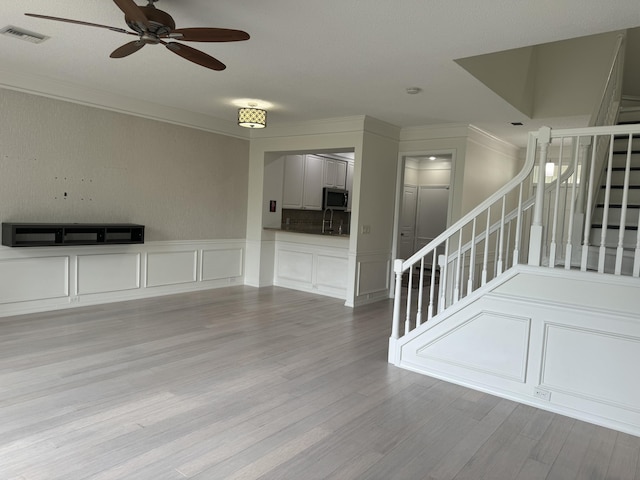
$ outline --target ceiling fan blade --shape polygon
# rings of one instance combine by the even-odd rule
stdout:
[[[218,28],[185,28],[181,29],[176,29],[171,32],[169,37],[184,41],[207,42],[227,42],[247,40],[250,38],[249,34],[243,31],[230,29]]]
[[[188,46],[173,42],[165,43],[163,42],[168,49],[173,52],[190,61],[205,67],[208,68],[219,71],[223,70],[227,67],[223,63],[203,52]]]
[[[133,0],[113,0],[120,10],[125,14],[125,18],[138,24],[142,29],[146,31],[149,26],[149,22],[145,14]]]
[[[133,41],[123,45],[112,52],[110,55],[111,58],[122,58],[132,54],[136,52],[142,48],[146,43],[142,41],[138,40],[137,41]]]
[[[50,20],[52,20],[69,23],[95,27],[108,29],[112,31],[133,35],[137,35],[135,33],[124,29],[110,26],[87,22],[69,19],[37,14],[29,13],[25,13],[26,16]]]

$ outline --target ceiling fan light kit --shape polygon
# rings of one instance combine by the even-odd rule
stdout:
[[[256,108],[252,106],[244,108],[238,108],[238,125],[243,127],[250,128],[266,128],[266,123],[267,111],[262,109]]]
[[[138,36],[139,39],[128,43],[118,48],[110,54],[110,58],[123,58],[136,52],[148,44],[162,44],[170,51],[192,62],[210,69],[219,71],[227,68],[223,63],[211,56],[197,49],[178,43],[172,40],[200,42],[228,42],[248,40],[250,36],[245,31],[220,28],[189,28],[177,29],[173,18],[167,13],[156,8],[153,4],[158,0],[148,0],[148,5],[140,7],[132,0],[112,0],[125,15],[125,23],[132,30],[76,20],[29,13],[24,14],[33,17],[107,29],[120,33]]]

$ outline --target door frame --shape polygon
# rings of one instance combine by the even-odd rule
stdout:
[[[418,151],[404,152],[399,153],[397,164],[396,187],[396,197],[394,213],[394,220],[392,250],[392,256],[393,260],[397,259],[400,241],[400,218],[403,198],[403,194],[405,175],[405,166],[407,158],[416,157],[427,157],[431,155],[451,155],[451,167],[449,179],[449,192],[447,218],[447,226],[451,225],[453,200],[455,194],[454,181],[456,177],[457,149],[452,148],[450,149],[427,149]],[[393,298],[395,293],[394,289],[395,277],[393,262],[390,271],[391,278],[389,283],[390,287],[389,298]]]

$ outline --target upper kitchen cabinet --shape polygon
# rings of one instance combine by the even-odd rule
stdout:
[[[323,179],[324,159],[315,155],[286,155],[284,163],[283,208],[299,209],[322,210],[322,193]]]
[[[347,211],[351,212],[352,205],[353,189],[354,165],[351,161],[347,164],[346,183],[346,189],[350,193],[348,194]]]
[[[304,155],[288,155],[284,157],[284,170],[283,193],[282,204],[284,208],[302,208],[303,196],[304,168]]]
[[[345,189],[347,180],[347,162],[340,160],[326,158],[324,165],[324,187],[338,188]]]

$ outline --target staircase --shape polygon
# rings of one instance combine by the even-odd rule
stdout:
[[[640,237],[638,230],[637,170],[631,170],[640,138],[640,124],[624,124],[616,126],[561,130],[544,129],[530,133],[525,166],[516,178],[407,260],[395,260],[395,294],[392,332],[389,341],[389,362],[397,366],[569,416],[640,436],[640,383],[636,381],[635,368],[640,362]],[[554,163],[554,176],[545,176],[545,166]]]
[[[611,162],[604,170],[601,181],[591,225],[591,244],[605,247],[610,252],[615,250],[621,245],[625,253],[625,267],[628,268],[629,260],[635,247],[640,215],[640,138],[635,136],[630,139],[623,136],[614,139]],[[622,106],[618,119],[618,125],[632,125],[640,123],[640,107],[634,106],[634,102],[628,102],[632,106]],[[606,265],[605,270],[610,271],[610,265]]]

